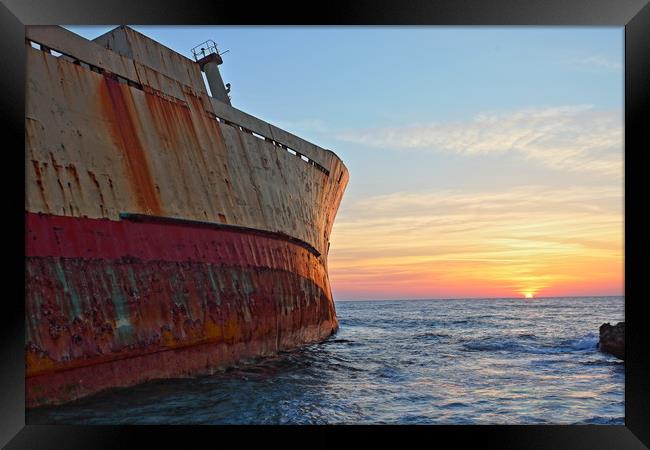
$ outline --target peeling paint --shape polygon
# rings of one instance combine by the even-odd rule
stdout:
[[[27,359],[28,384],[63,370],[70,378],[56,375],[67,384],[77,377],[76,368],[96,365],[95,371],[107,371],[113,365],[126,366],[124,358],[132,359],[138,373],[122,380],[117,373],[107,386],[89,378],[84,381],[84,393],[111,386],[127,385],[147,379],[149,372],[162,369],[141,364],[141,355],[166,349],[181,349],[208,342],[258,347],[289,348],[326,337],[337,329],[337,322],[324,266],[306,249],[283,239],[246,235],[238,231],[155,223],[75,218],[27,213],[27,237],[38,235],[44,239],[29,240],[26,248],[28,287],[26,311],[33,344],[51,359],[48,373],[41,360]],[[41,390],[40,398],[47,403],[69,399],[57,383],[52,382],[47,395]],[[178,363],[165,369],[166,376],[178,376],[188,370],[181,357]],[[72,236],[86,246],[72,245]],[[55,232],[61,237],[57,243],[50,238]],[[232,245],[237,251],[225,252]]]

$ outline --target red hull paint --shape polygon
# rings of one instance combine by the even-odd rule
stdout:
[[[304,247],[281,239],[236,231],[181,224],[144,223],[75,218],[27,213],[26,277],[27,375],[27,407],[59,403],[77,398],[111,387],[128,386],[151,379],[208,373],[243,358],[267,354],[321,340],[338,328],[326,271],[322,262]]]

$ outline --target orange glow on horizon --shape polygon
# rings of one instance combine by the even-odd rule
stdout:
[[[469,193],[447,192],[413,194],[400,193],[360,200],[349,205],[344,202],[333,229],[329,269],[335,299],[444,298],[481,297],[485,298],[518,297],[533,298],[541,292],[546,296],[622,295],[624,280],[622,188],[583,188],[550,190],[542,187],[528,187],[495,193]]]

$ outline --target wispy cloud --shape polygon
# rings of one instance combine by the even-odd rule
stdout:
[[[557,170],[593,173],[610,176],[622,176],[623,151],[623,134],[621,112],[596,110],[590,105],[567,106],[527,109],[511,112],[484,112],[465,122],[453,122],[364,130],[352,130],[339,134],[339,138],[346,141],[384,149],[403,149],[453,153],[467,156],[512,154]]]
[[[613,71],[617,71],[622,69],[622,64],[619,62],[610,60],[602,56],[597,55],[593,55],[587,57],[574,60],[576,64],[600,69],[604,69]]]
[[[481,192],[443,191],[423,193],[403,192],[360,200],[353,204],[344,204],[333,231],[329,266],[334,292],[341,298],[419,296],[507,296],[530,292],[546,294],[579,293],[595,289],[615,291],[622,289],[623,237],[622,186],[551,188],[540,186],[527,186],[505,191]]]

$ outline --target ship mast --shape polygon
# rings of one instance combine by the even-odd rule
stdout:
[[[228,94],[230,90],[230,85],[224,85],[218,66],[224,63],[222,59],[215,42],[211,40],[207,40],[192,49],[192,53],[196,62],[199,64],[201,71],[205,73],[212,97],[229,105],[231,104],[230,98]]]

